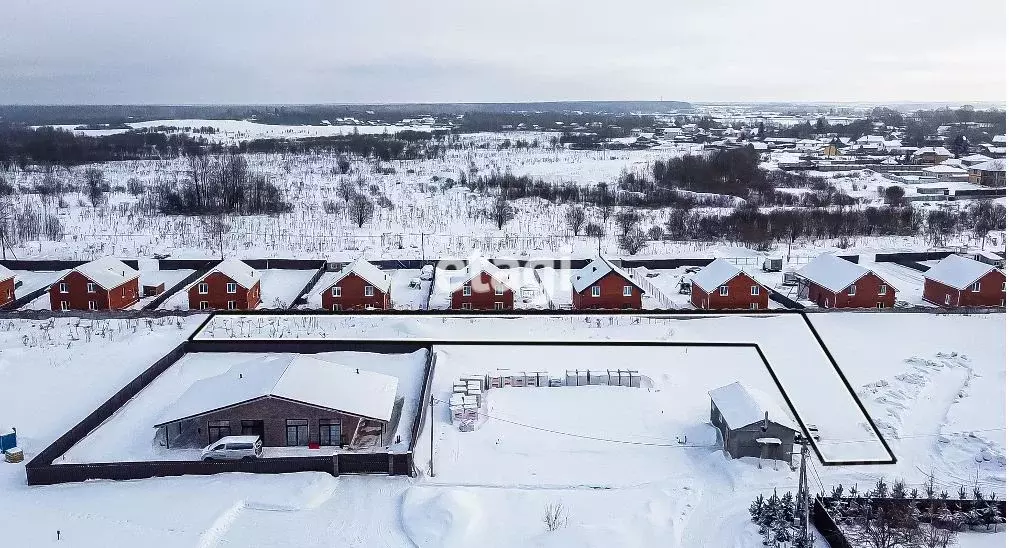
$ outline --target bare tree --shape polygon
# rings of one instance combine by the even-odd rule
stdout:
[[[224,250],[226,237],[231,231],[231,225],[226,219],[223,214],[201,217],[201,224],[204,231],[212,240],[218,249],[221,259],[224,260],[225,256]]]
[[[885,201],[888,205],[895,206],[903,204],[905,199],[905,192],[903,188],[897,185],[893,185],[884,189],[884,197]]]
[[[567,526],[568,520],[568,515],[567,511],[561,502],[548,504],[544,509],[543,521],[548,531],[552,532]]]
[[[490,208],[489,215],[494,221],[499,229],[502,229],[504,224],[515,217],[514,210],[503,194],[501,194]]]
[[[644,248],[648,240],[647,235],[639,228],[635,227],[618,237],[618,243],[622,249],[626,250],[629,254],[634,255]]]
[[[621,234],[626,234],[631,230],[636,227],[640,220],[640,216],[637,211],[630,209],[626,209],[620,212],[614,217]]]
[[[359,228],[372,219],[374,212],[374,205],[368,197],[360,193],[355,193],[351,198],[349,204],[349,210],[352,218]]]
[[[597,187],[599,195],[598,204],[602,216],[603,224],[605,224],[613,213],[616,203],[614,194],[609,189],[605,183],[599,183]]]
[[[98,207],[104,204],[106,200],[106,194],[108,187],[104,180],[104,172],[100,169],[96,167],[90,167],[85,170],[84,175],[88,196],[90,201],[94,207]]]
[[[569,207],[565,215],[567,225],[573,232],[575,236],[577,236],[586,222],[586,213],[583,207],[575,205]]]

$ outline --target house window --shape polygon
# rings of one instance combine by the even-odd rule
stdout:
[[[204,282],[205,283],[200,283],[198,286],[198,293],[202,295],[205,295],[209,293],[209,284]]]
[[[202,310],[206,310],[210,307],[208,301],[200,301],[199,304],[199,309]]]
[[[224,437],[231,435],[230,422],[227,420],[220,420],[218,421],[208,421],[208,427],[209,443],[213,443]]]
[[[628,285],[624,285],[626,286],[623,286],[623,296],[628,297],[632,296],[632,286]]]
[[[760,292],[759,287],[758,285],[752,285],[751,288],[751,296],[759,296]]]
[[[232,282],[228,282],[230,283],[227,283],[226,288],[227,293],[232,294],[237,293],[237,283]]]
[[[323,446],[336,446],[341,445],[342,440],[341,433],[341,422],[337,419],[319,419],[319,443]]]
[[[241,435],[257,435],[262,437],[264,432],[263,421],[259,420],[241,420]]]
[[[884,283],[883,285],[880,285],[879,292],[878,294],[881,295],[886,295],[887,293],[887,287]]]
[[[463,292],[463,296],[471,296],[472,294],[472,289],[471,285],[468,283],[463,286],[462,290]]]
[[[65,311],[69,309],[68,305],[68,301],[62,300],[64,301],[60,301],[60,310]]]
[[[13,297],[13,293],[12,290],[8,289],[7,292],[7,298],[10,299]],[[1004,288],[1003,289],[1004,291]]]
[[[494,310],[504,310],[504,303],[502,302],[495,302],[494,305]]]
[[[853,285],[849,286],[848,290],[848,294],[849,296],[853,296],[856,295],[856,287],[853,283]]]
[[[341,305],[339,304],[334,303],[332,306],[332,311],[340,311],[341,309]]]
[[[878,301],[877,304],[877,308],[879,309],[883,309],[885,305],[884,306],[884,302],[880,301]]]
[[[59,285],[59,292],[64,294],[68,293],[68,287],[67,283],[63,282],[62,281]]]
[[[495,288],[495,295],[498,296],[504,295],[504,286],[500,285],[496,285]]]
[[[122,297],[126,297],[127,295],[127,290],[126,286],[123,286],[122,289]]]
[[[227,309],[230,310],[235,310],[236,308],[236,301],[231,300],[227,302]]]
[[[951,300],[951,296],[950,294],[946,294],[944,304],[946,305],[950,305]]]
[[[472,303],[462,303],[462,310],[472,310]]]
[[[334,286],[331,291],[331,295],[332,297],[337,298],[342,297],[342,287],[338,286]]]
[[[729,295],[729,289],[728,287],[723,285],[719,287],[719,295],[724,297]]]
[[[601,293],[601,289],[600,286],[592,286],[591,291],[592,298],[593,297],[600,297]]]
[[[971,287],[971,291],[975,293],[980,292],[981,287],[981,283],[982,282],[978,281],[973,283]]]
[[[89,282],[87,284],[87,292],[90,293],[95,293],[96,291],[96,287],[95,283]]]
[[[750,309],[752,310],[756,310],[759,308],[759,304],[754,302],[755,303],[750,303]]]
[[[97,308],[96,301],[90,300],[92,301],[88,301],[88,309],[91,310],[96,310]]]
[[[286,446],[307,446],[309,441],[309,428],[307,419],[288,419],[286,422]]]
[[[370,286],[365,286],[364,290],[364,294],[366,297],[370,297],[374,296],[374,287],[369,285]]]

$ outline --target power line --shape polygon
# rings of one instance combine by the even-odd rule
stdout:
[[[522,427],[545,432],[577,438],[619,444],[658,447],[685,448],[715,448],[718,446],[709,445],[669,443],[647,442],[631,440],[621,440],[561,431],[518,422],[486,414],[478,411],[477,414],[483,417]],[[433,400],[438,403],[445,404],[449,403],[442,400]]]

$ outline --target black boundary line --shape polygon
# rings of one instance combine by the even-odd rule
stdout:
[[[893,464],[897,462],[896,456],[829,350],[804,311],[787,309],[779,311],[753,311],[749,310],[703,311],[682,310],[673,312],[654,312],[620,311],[615,314],[609,311],[564,311],[542,310],[499,313],[476,311],[410,311],[407,315],[436,316],[503,318],[508,319],[527,316],[569,316],[574,315],[597,316],[625,315],[629,316],[659,318],[671,316],[706,316],[743,315],[758,316],[801,315],[806,325],[838,376],[889,456],[889,460],[825,460],[816,440],[811,436],[795,407],[766,357],[757,343],[695,342],[640,341],[536,341],[481,340],[463,341],[459,340],[401,339],[325,339],[330,342],[339,341],[354,345],[396,346],[411,343],[439,346],[641,346],[650,347],[743,347],[753,345],[789,408],[798,421],[801,429],[823,466]],[[190,335],[189,342],[196,343],[213,342],[221,346],[231,343],[311,343],[322,339],[270,339],[218,340],[195,339],[215,316],[236,316],[251,315],[240,311],[214,312]],[[385,310],[358,314],[341,314],[350,317],[385,316],[404,315],[394,311]],[[279,314],[286,315],[328,316],[333,314],[326,311],[310,311],[306,314]],[[255,315],[277,315],[264,311],[256,311]]]

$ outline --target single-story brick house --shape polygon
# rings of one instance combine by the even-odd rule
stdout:
[[[261,302],[261,273],[236,258],[222,261],[200,278],[188,286],[186,290],[188,296],[190,309],[247,310],[255,309]]]
[[[923,300],[944,307],[974,306],[978,307],[993,306],[1005,306],[1005,273],[993,265],[977,261],[954,254],[948,256],[924,273]]]
[[[485,259],[478,256],[474,256],[467,260],[467,266],[457,274],[452,276],[449,282],[450,306],[451,310],[512,310],[514,306],[515,294],[518,289],[514,285],[508,272],[495,266]]]
[[[813,259],[796,273],[799,280],[798,297],[815,303],[823,308],[892,308],[896,300],[896,289],[888,282],[868,268],[830,254],[824,253]]]
[[[326,283],[321,293],[323,309],[332,311],[349,310],[383,310],[391,308],[391,291],[392,277],[364,259],[358,258],[341,269],[334,280]]]
[[[0,265],[0,306],[5,305],[15,300],[16,280],[16,276],[14,272]]]
[[[795,437],[800,430],[794,419],[780,407],[775,400],[765,393],[748,387],[737,382],[708,391],[711,401],[710,422],[719,432],[723,448],[732,458],[753,457],[790,461]]]
[[[715,259],[695,274],[691,281],[691,303],[695,308],[708,310],[731,309],[768,309],[768,291],[764,286],[733,264],[723,259]]]
[[[932,165],[940,164],[944,161],[953,157],[953,154],[947,149],[943,147],[928,146],[926,147],[921,147],[912,154],[912,161],[917,164]]]
[[[119,260],[107,257],[79,265],[49,287],[51,310],[122,310],[136,303],[140,299],[139,286],[140,273]]]
[[[617,266],[610,261],[600,256],[571,275],[572,290],[572,308],[576,310],[585,309],[641,309],[644,290],[639,283],[635,281],[633,273]]]
[[[399,378],[393,376],[346,366],[307,355],[286,355],[259,358],[235,365],[222,374],[197,381],[163,412],[155,427],[169,448],[203,447],[229,435],[259,435],[266,447],[321,445],[363,447],[387,445],[395,424],[390,430],[397,406],[402,407],[402,398],[397,398]]]

